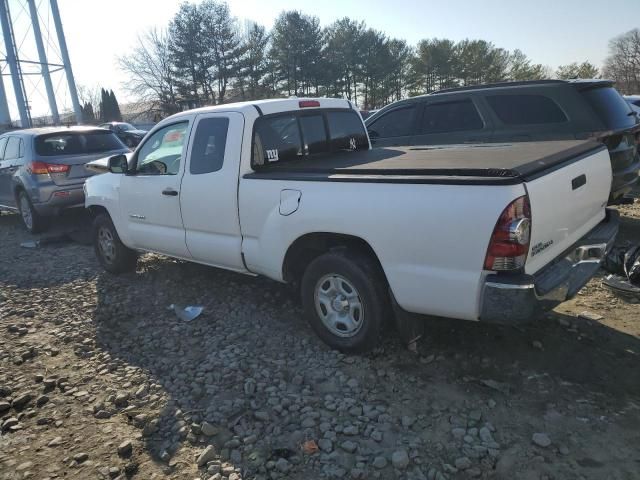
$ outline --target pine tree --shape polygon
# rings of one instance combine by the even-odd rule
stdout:
[[[102,122],[107,122],[111,121],[111,109],[110,100],[109,96],[107,92],[104,88],[101,88],[100,117]]]
[[[93,105],[89,102],[87,102],[81,107],[83,115],[84,121],[89,124],[95,123],[96,121],[95,113],[93,107]]]
[[[217,104],[223,103],[227,89],[231,81],[237,74],[239,64],[238,60],[242,53],[242,48],[236,20],[231,15],[227,4],[214,0],[204,0],[199,7],[203,21],[202,29],[204,46],[212,57],[212,64],[207,73],[207,80],[215,84]]]
[[[110,100],[111,111],[112,117],[112,121],[116,121],[121,122],[122,120],[122,115],[120,109],[119,104],[116,98],[115,94],[112,89],[109,94]]]
[[[185,98],[199,102],[212,100],[214,96],[210,82],[210,68],[214,65],[213,53],[204,32],[205,24],[205,10],[194,3],[185,2],[181,4],[169,27],[169,45],[173,67],[176,73],[179,93]]]
[[[297,11],[289,11],[281,14],[276,20],[272,34],[272,46],[270,52],[279,80],[284,82],[283,89],[289,95],[307,95],[318,92],[323,68],[322,58],[323,36],[318,17],[307,16]]]
[[[267,96],[264,86],[265,78],[268,72],[266,49],[269,39],[269,37],[264,27],[255,23],[250,23],[241,45],[240,49],[241,53],[238,64],[236,86],[240,91],[243,99],[258,99]]]

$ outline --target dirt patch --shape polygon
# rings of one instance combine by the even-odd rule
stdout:
[[[22,231],[15,215],[1,215],[0,220],[0,479],[45,478],[307,479],[314,478],[447,479],[480,478],[523,479],[635,479],[640,465],[640,307],[613,296],[595,278],[576,298],[525,327],[516,328],[446,320],[427,320],[427,335],[414,354],[403,348],[393,334],[372,355],[351,358],[326,349],[305,323],[297,301],[286,286],[152,255],[144,255],[135,274],[114,277],[101,271],[90,246],[70,242],[28,249],[19,244],[32,238]],[[623,219],[620,241],[640,239],[640,205],[620,207]],[[204,305],[204,313],[192,322],[180,322],[168,305]]]

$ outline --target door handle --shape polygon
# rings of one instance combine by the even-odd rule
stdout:
[[[170,196],[177,196],[179,192],[170,188],[165,188],[162,192],[163,195]]]

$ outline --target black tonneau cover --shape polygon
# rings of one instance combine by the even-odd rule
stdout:
[[[341,152],[319,157],[309,157],[281,163],[272,163],[262,170],[245,176],[245,178],[346,181],[399,181],[413,183],[441,183],[443,179],[447,183],[518,183],[532,179],[551,169],[559,168],[597,150],[607,149],[603,144],[593,141],[572,141],[520,142],[509,144],[488,144],[429,146],[392,147],[354,152]]]

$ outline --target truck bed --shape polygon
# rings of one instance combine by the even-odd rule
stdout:
[[[523,142],[508,144],[486,144],[431,146],[391,147],[353,152],[341,152],[310,158],[270,164],[258,172],[246,175],[245,178],[277,179],[319,181],[358,181],[424,183],[452,183],[511,184],[531,180],[548,171],[561,167],[596,151],[606,148],[600,143],[593,141],[573,141]]]

